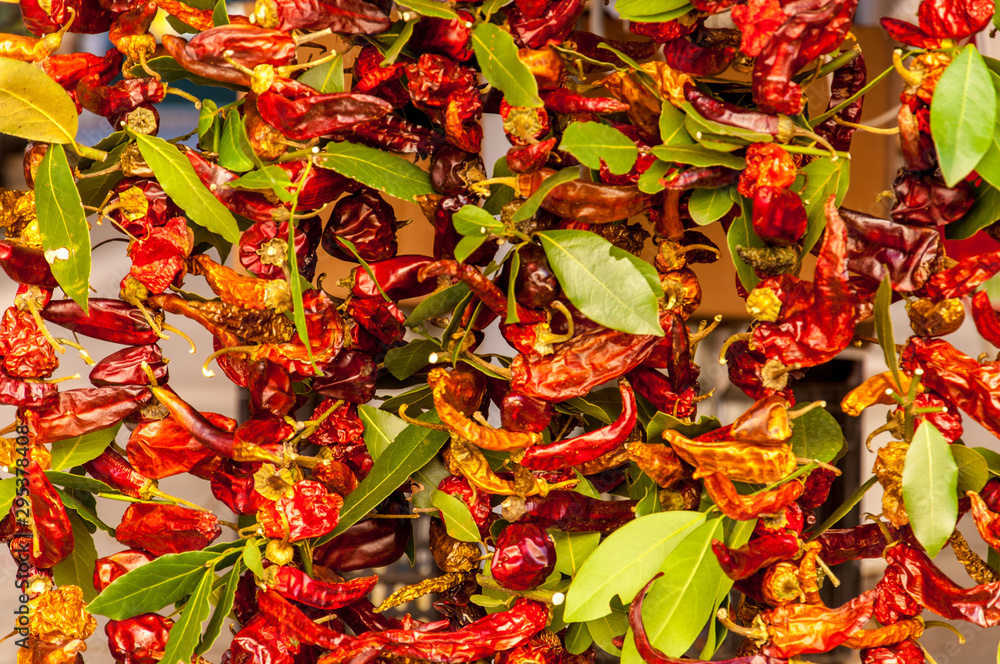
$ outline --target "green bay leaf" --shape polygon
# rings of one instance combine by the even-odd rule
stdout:
[[[56,565],[53,569],[54,579],[57,585],[75,585],[80,587],[83,592],[83,600],[90,603],[98,596],[93,584],[94,568],[98,556],[93,538],[82,519],[75,511],[69,510],[67,514],[72,528],[73,548],[69,556]]]
[[[979,492],[989,479],[990,472],[987,460],[977,451],[959,444],[950,444],[950,450],[955,459],[958,471],[957,490],[960,495],[964,495],[968,491]]]
[[[75,103],[61,86],[33,64],[3,57],[0,61],[0,133],[16,136],[25,139],[57,144],[73,143],[78,127],[78,115]]]
[[[664,161],[701,167],[714,166],[721,166],[741,170],[746,167],[745,159],[740,156],[733,155],[699,145],[678,145],[674,145],[654,147],[652,151],[655,156]]]
[[[411,201],[420,196],[434,193],[427,172],[412,163],[392,154],[362,145],[345,142],[328,143],[324,152],[319,155],[321,167],[328,168],[401,200]]]
[[[944,227],[946,238],[953,240],[958,240],[970,238],[985,227],[989,226],[1000,219],[1000,190],[985,181],[975,191],[975,202],[970,210],[959,220]]]
[[[659,569],[670,554],[684,538],[704,520],[704,513],[681,511],[672,511],[653,514],[638,518],[611,534],[583,564],[573,581],[566,595],[565,619],[570,622],[585,622],[611,614],[610,600],[616,595],[627,604]]]
[[[213,565],[203,571],[194,589],[179,616],[170,630],[163,657],[160,661],[164,664],[188,664],[194,652],[202,633],[202,625],[208,617],[210,610],[210,595],[213,583],[216,579]]]
[[[917,430],[907,451],[902,474],[902,485],[904,502],[914,534],[932,558],[936,556],[953,532],[958,514],[957,486],[958,468],[950,447],[940,432],[929,421],[924,421]]]
[[[978,50],[971,44],[966,46],[939,77],[931,104],[930,115],[931,132],[938,155],[939,165],[946,184],[952,188],[970,173],[990,147],[995,127],[997,101],[996,94],[989,71]]]
[[[207,563],[217,558],[218,554],[211,551],[194,551],[177,554],[166,554],[120,577],[110,584],[87,608],[92,614],[103,615],[114,620],[122,620],[142,613],[155,612],[187,596],[202,577]]]
[[[874,304],[874,311],[875,325],[877,338],[887,365],[891,370],[896,386],[902,386],[890,311],[893,293],[889,276],[887,275],[878,288]]]
[[[721,218],[731,210],[734,204],[732,196],[733,192],[733,187],[719,187],[717,188],[701,188],[693,190],[688,202],[688,210],[693,220],[700,225],[706,225],[714,222]]]
[[[226,620],[232,610],[234,604],[237,584],[243,571],[241,565],[237,562],[225,576],[225,583],[221,590],[217,603],[210,620],[199,640],[195,653],[203,654],[209,650],[220,635]]]
[[[793,433],[792,438],[788,441],[796,455],[802,458],[820,461],[826,463],[833,461],[839,454],[845,443],[844,435],[839,425],[834,417],[822,407],[816,407],[808,412],[794,419],[792,426]],[[797,406],[792,412],[808,405],[804,403]]]
[[[417,339],[403,346],[393,348],[386,352],[384,366],[387,371],[399,380],[403,380],[407,378],[428,365],[430,355],[441,351],[441,346],[436,340],[422,339]]]
[[[511,106],[526,107],[541,107],[542,103],[535,79],[528,68],[518,57],[518,49],[510,33],[491,23],[481,23],[474,29],[471,39],[474,51],[483,76],[489,83],[504,93],[504,98]]]
[[[319,65],[310,68],[297,79],[300,83],[308,85],[321,93],[345,92],[345,82],[344,61],[341,53],[334,59]]]
[[[600,541],[600,534],[595,532],[566,532],[558,530],[550,530],[549,533],[553,540],[557,556],[555,566],[556,571],[571,577],[575,576],[582,565],[598,546]]]
[[[663,335],[658,316],[657,299],[659,295],[652,286],[659,283],[651,266],[589,231],[561,230],[540,232],[536,234],[541,241],[554,273],[570,301],[588,317],[604,326],[635,334]]]
[[[115,439],[121,427],[121,422],[110,427],[72,438],[54,442],[51,447],[52,461],[51,469],[59,471],[66,470],[80,465],[97,457],[107,448],[109,443]]]
[[[245,130],[242,117],[237,109],[232,109],[227,115],[223,124],[223,130],[220,144],[218,162],[220,166],[235,172],[246,172],[252,170],[255,164],[248,153],[249,146],[244,144]],[[242,128],[242,135],[239,133]]]
[[[563,183],[579,178],[579,167],[574,166],[565,168],[543,180],[540,186],[526,199],[512,216],[511,220],[515,222],[524,221],[530,218],[536,212],[550,192]]]
[[[631,139],[613,127],[597,122],[574,122],[564,131],[560,145],[560,149],[571,153],[582,163],[592,169],[599,169],[603,160],[612,174],[627,174],[633,167],[638,156],[638,149]]]
[[[166,194],[184,210],[191,221],[219,235],[234,244],[238,242],[240,234],[239,228],[232,214],[208,189],[200,180],[188,158],[173,145],[162,139],[135,133],[134,137],[144,159],[157,174],[157,178]]]
[[[740,203],[743,213],[734,219],[727,234],[727,243],[729,247],[731,256],[741,283],[748,292],[753,290],[760,281],[753,269],[739,257],[737,247],[764,247],[764,243],[753,229],[751,219],[751,208],[752,202],[740,196]]]
[[[465,542],[479,542],[481,539],[478,528],[467,505],[461,499],[439,490],[434,490],[431,494],[431,504],[440,510],[446,526],[447,532],[452,538]]]
[[[86,217],[71,169],[62,145],[52,144],[44,155],[36,175],[35,199],[41,243],[53,275],[67,295],[87,311],[91,265],[91,239]]]

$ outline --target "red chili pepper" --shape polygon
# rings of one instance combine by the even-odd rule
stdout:
[[[50,290],[59,286],[52,273],[48,263],[45,259],[42,250],[0,239],[0,267],[12,280],[21,284],[33,285]]]
[[[412,534],[412,520],[405,518],[368,518],[360,521],[335,537],[329,542],[314,549],[313,558],[315,563],[342,572],[381,567],[393,563],[401,557]],[[390,499],[387,507],[379,509],[381,513],[395,515],[408,513],[408,505],[403,501]]]
[[[901,168],[892,187],[895,198],[895,202],[890,212],[892,219],[897,222],[906,224],[939,226],[949,224],[962,219],[975,203],[975,193],[971,183],[963,180],[948,188],[939,172],[923,173],[914,173]]]
[[[736,56],[736,48],[725,40],[716,38],[717,31],[706,29],[702,27],[687,37],[683,37],[667,42],[663,47],[664,60],[673,69],[694,76],[717,76],[727,69]]]
[[[557,490],[550,492],[544,497],[538,495],[525,497],[511,496],[503,502],[503,519],[513,522],[524,521],[534,523],[546,529],[552,528],[569,532],[586,532],[590,531],[608,533],[618,529],[635,518],[636,501],[611,501],[588,497],[577,492]]]
[[[76,97],[84,108],[91,112],[106,118],[124,114],[147,102],[159,102],[163,100],[166,92],[166,86],[159,80],[151,77],[145,78],[127,79],[111,85],[103,85],[87,76],[76,85]]]
[[[120,621],[109,620],[105,628],[108,639],[108,648],[116,662],[127,662],[131,664],[154,664],[160,660],[166,648],[169,632],[174,623],[171,619],[155,613],[145,613]]]
[[[888,647],[878,647],[861,650],[862,664],[925,664],[926,660],[924,651],[914,640],[906,640],[899,644]]]
[[[188,551],[201,550],[221,535],[221,528],[214,513],[169,504],[133,503],[126,510],[116,531],[115,536],[118,541],[128,546],[145,550],[157,556]]]
[[[888,275],[894,291],[909,292],[920,289],[931,275],[932,266],[936,264],[942,251],[941,235],[935,228],[909,226],[840,207],[840,213],[847,227],[848,239],[848,267],[852,272],[863,275],[876,282],[880,282]]]
[[[863,95],[830,118],[813,128],[816,133],[825,138],[835,150],[849,152],[855,127],[840,123],[837,119],[851,123],[859,123],[861,119],[864,99]],[[831,110],[861,91],[867,83],[867,69],[863,55],[859,52],[855,58],[835,71],[831,83],[831,93],[827,109]]]
[[[137,410],[151,398],[150,392],[146,388],[137,386],[111,386],[82,388],[60,392],[55,400],[46,407],[33,411],[28,423],[39,440],[52,442],[82,435],[113,426]]]
[[[74,539],[70,522],[63,503],[49,479],[35,460],[29,457],[27,468],[27,478],[28,498],[31,508],[32,532],[29,556],[31,563],[37,567],[50,569],[69,556],[74,548]]]
[[[258,97],[257,108],[262,118],[288,138],[301,141],[347,129],[355,124],[377,119],[390,113],[393,109],[390,103],[377,97],[355,93],[301,94],[292,99],[269,89]]]
[[[100,387],[112,385],[146,385],[149,381],[148,377],[143,368],[143,363],[150,367],[157,381],[162,384],[166,383],[169,379],[168,365],[163,361],[161,349],[155,343],[146,345],[132,346],[115,352],[101,360],[93,367],[89,375],[89,380],[96,386]]]
[[[225,186],[230,182],[237,179],[239,175],[209,161],[196,151],[188,149],[184,152],[201,181],[223,205],[234,212],[249,219],[254,222],[285,221],[289,218],[288,210],[261,193]]]
[[[769,186],[759,186],[756,190],[753,203],[752,222],[755,233],[767,243],[779,246],[788,246],[798,242],[805,233],[808,225],[808,217],[803,203],[798,194],[788,189]]]
[[[609,185],[573,180],[558,185],[548,192],[541,205],[542,208],[558,216],[571,218],[589,224],[600,224],[618,221],[640,214],[651,206],[654,196],[642,192],[635,186]],[[519,175],[514,181],[515,194],[520,197],[527,197],[533,194],[547,178],[552,176],[556,171],[546,168],[532,173]]]
[[[552,91],[542,92],[541,96],[546,108],[551,111],[564,114],[583,113],[612,113],[625,112],[630,108],[628,104],[611,97],[589,97],[574,92],[566,88],[560,88]]]
[[[551,42],[561,43],[572,33],[583,10],[584,4],[583,0],[556,0],[546,4],[539,15],[533,18],[528,18],[522,14],[520,8],[516,5],[507,13],[512,34],[519,45],[534,49],[542,48]]]
[[[262,507],[257,514],[258,521],[267,536],[294,542],[327,534],[335,528],[339,520],[339,513],[344,500],[337,494],[331,494],[318,482],[302,480],[295,484],[291,495],[283,497]]]
[[[264,583],[286,598],[313,607],[326,610],[338,609],[366,596],[378,582],[378,575],[357,578],[338,584],[332,584],[310,577],[300,570],[286,566],[274,565],[265,570]]]
[[[100,34],[108,31],[112,21],[113,14],[102,7],[97,0],[54,0],[50,2],[43,2],[39,0],[20,0],[21,15],[26,29],[33,34],[40,35],[55,32],[72,20],[71,32],[83,34]]]
[[[456,19],[446,19],[423,16],[414,26],[413,34],[408,44],[409,48],[416,54],[429,53],[435,53],[447,56],[459,62],[469,61],[475,54],[471,45],[472,27],[474,20],[473,14],[465,10],[458,10]]]
[[[96,591],[102,592],[114,581],[125,574],[153,560],[155,556],[139,549],[129,549],[95,560],[93,582]]]
[[[520,174],[525,173],[531,173],[544,167],[551,152],[556,146],[558,139],[554,137],[531,145],[519,146],[511,146],[506,155],[508,167],[512,173]]]
[[[636,392],[649,402],[658,410],[675,417],[684,418],[692,417],[697,411],[695,400],[697,392],[690,387],[682,389],[679,393],[675,391],[674,382],[658,370],[645,366],[639,366],[628,373],[629,379],[633,382]]]
[[[556,555],[554,543],[544,529],[532,522],[509,524],[496,539],[496,546],[490,568],[492,577],[502,586],[509,589],[523,591],[538,587],[553,571],[556,560]]]
[[[804,488],[800,481],[791,481],[772,490],[745,496],[738,494],[731,480],[721,472],[714,472],[702,478],[705,489],[716,505],[726,516],[738,520],[750,520],[765,514],[776,514],[801,496]]]
[[[358,638],[336,632],[324,625],[315,623],[300,610],[274,590],[264,588],[257,591],[257,602],[261,616],[275,627],[278,633],[282,638],[278,641],[290,641],[315,645],[338,652],[356,654],[362,651],[358,643]]]
[[[376,190],[365,187],[339,199],[334,207],[325,227],[321,242],[323,249],[331,256],[349,262],[357,262],[358,258],[339,243],[338,239],[342,238],[351,242],[361,259],[365,261],[382,261],[390,259],[396,255],[398,248],[396,237],[396,217],[392,208]]]
[[[135,498],[148,499],[157,494],[155,481],[148,478],[136,471],[123,456],[112,448],[108,448],[95,458],[83,464],[88,474],[92,477],[112,487],[124,495]]]
[[[329,28],[333,33],[377,35],[389,29],[391,25],[387,9],[376,3],[370,3],[363,0],[308,0],[304,2],[288,0],[257,0],[250,18],[261,26],[287,32],[295,29],[303,31],[319,31]]]
[[[893,564],[887,566],[883,576],[875,586],[874,616],[883,625],[893,624],[905,618],[916,616],[923,612],[923,607],[904,590],[904,580],[899,566]]]
[[[517,461],[521,465],[536,470],[554,470],[591,461],[618,448],[632,432],[635,426],[637,410],[633,391],[629,383],[624,378],[619,380],[619,388],[623,402],[622,412],[616,420],[608,425],[590,432],[556,442],[527,449],[523,457]]]
[[[49,302],[40,312],[43,319],[79,334],[114,343],[133,345],[150,344],[158,341],[159,337],[149,325],[139,309],[119,300],[92,298],[88,301],[88,313],[84,314],[82,308],[72,300],[61,300]]]
[[[799,553],[800,543],[797,535],[790,531],[763,535],[754,538],[744,546],[737,549],[730,548],[718,540],[712,540],[712,549],[724,572],[730,579],[737,580],[748,578],[760,570],[774,563],[791,559]]]

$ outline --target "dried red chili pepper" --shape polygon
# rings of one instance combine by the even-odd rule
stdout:
[[[588,97],[572,91],[566,88],[558,88],[558,89],[541,93],[542,100],[549,111],[565,114],[588,113],[620,113],[628,110],[629,105],[612,97]]]
[[[257,0],[249,20],[263,27],[286,32],[295,29],[305,31],[318,31],[328,29],[336,33],[377,35],[389,29],[391,25],[387,8],[361,0],[309,0],[305,2],[293,2],[289,0]]]
[[[380,118],[393,110],[391,104],[377,97],[354,93],[338,93],[298,95],[294,100],[270,90],[258,96],[257,107],[262,118],[285,136],[294,140],[307,140],[342,130],[355,124]]]
[[[1000,609],[996,600],[1000,587],[1000,582],[978,585],[968,589],[958,586],[937,567],[924,552],[906,543],[898,543],[886,549],[884,556],[888,562],[898,567],[901,583],[908,594],[926,609],[950,620],[964,620],[986,628],[1000,624]]]
[[[538,445],[526,450],[524,456],[517,460],[519,464],[535,470],[555,470],[588,462],[619,447],[632,432],[635,426],[637,412],[634,394],[630,384],[624,379],[619,379],[619,388],[623,401],[622,411],[619,417],[610,424],[590,432],[545,445]]]
[[[52,484],[33,456],[29,456],[27,467],[27,484],[32,523],[31,533],[31,544],[28,558],[33,565],[42,568],[52,568],[71,554],[74,546],[74,539],[70,522],[63,503]]]
[[[988,292],[979,290],[972,298],[972,313],[977,332],[985,339],[995,346],[1000,347],[1000,318],[992,306]]]
[[[782,7],[786,19],[772,34],[771,38],[762,48],[755,62],[753,73],[753,85],[754,101],[764,112],[774,112],[796,115],[802,110],[803,96],[800,86],[792,80],[792,76],[803,66],[821,55],[832,51],[839,47],[851,25],[857,4],[856,0],[799,0]]]
[[[687,37],[683,37],[667,42],[663,47],[664,60],[673,69],[694,76],[716,76],[724,72],[736,57],[735,41],[727,37],[721,29],[710,30],[701,28]]]
[[[384,261],[380,261],[368,264],[374,276],[374,282],[367,271],[359,267],[352,269],[351,275],[340,284],[350,289],[352,294],[357,297],[381,297],[379,286],[389,298],[395,301],[427,295],[434,291],[436,284],[433,280],[421,281],[418,276],[421,269],[433,262],[432,258],[416,255],[400,255]]]
[[[249,273],[264,279],[283,279],[288,271],[288,221],[283,221],[279,223],[269,220],[256,223],[241,234],[239,244],[239,262]],[[299,265],[305,260],[310,248],[310,243],[307,236],[296,228],[294,234],[295,249]]]
[[[139,309],[119,300],[92,298],[88,302],[88,313],[84,314],[82,308],[72,300],[61,300],[49,302],[40,312],[43,319],[77,333],[113,343],[133,345],[155,343],[160,338],[149,325]]]
[[[146,385],[150,381],[143,367],[144,362],[152,371],[157,381],[162,384],[167,382],[169,378],[167,364],[163,361],[162,352],[157,344],[147,344],[146,345],[132,346],[115,352],[101,360],[93,367],[89,375],[91,383],[99,387],[113,385]]]
[[[916,616],[922,612],[923,608],[918,602],[905,592],[901,572],[897,565],[888,565],[883,576],[875,586],[874,616],[882,625],[893,624],[904,618]]]
[[[414,25],[413,34],[407,46],[416,54],[435,53],[449,57],[459,62],[469,61],[474,55],[471,39],[474,16],[466,10],[458,10],[456,19],[447,19],[424,16]]]
[[[483,491],[479,491],[472,487],[464,477],[450,475],[439,482],[437,489],[438,490],[458,498],[466,504],[482,536],[487,536],[489,532],[489,527],[493,520],[492,507],[489,494]]]
[[[108,638],[108,648],[114,660],[120,664],[155,664],[161,659],[167,643],[169,632],[175,622],[156,613],[145,613],[123,620],[109,620],[105,627],[105,632]]]
[[[246,622],[234,636],[230,648],[226,654],[231,655],[230,664],[250,664],[258,662],[265,664],[294,664],[296,656],[310,646],[301,644],[297,640],[283,638],[279,628],[264,615],[256,614]]]
[[[540,585],[553,571],[556,559],[555,546],[548,534],[538,525],[529,522],[509,524],[496,539],[496,547],[491,564],[491,575],[501,586],[513,590],[530,590]]]
[[[697,468],[709,482],[720,478],[708,478],[711,473],[718,473],[734,481],[763,484],[779,481],[797,468],[795,453],[786,445],[761,445],[732,440],[691,440],[673,430],[666,430],[663,435],[666,442],[671,445],[680,457]],[[728,492],[724,485],[717,485],[719,497],[725,496]]]
[[[951,268],[937,272],[927,280],[924,292],[932,299],[936,301],[952,298],[963,297],[970,294],[980,285],[1000,271],[1000,250],[963,259]]]
[[[726,516],[738,520],[750,520],[765,514],[773,514],[779,512],[801,496],[804,488],[802,483],[796,480],[789,482],[771,490],[745,496],[738,494],[731,480],[722,472],[715,472],[702,477],[703,485],[715,504]]]
[[[274,565],[265,570],[264,583],[286,598],[313,607],[326,610],[331,610],[343,607],[367,595],[378,582],[378,575],[357,578],[338,584],[331,584],[311,577],[300,570],[291,567]]]
[[[20,0],[21,15],[26,29],[33,34],[40,35],[55,32],[72,20],[71,32],[83,34],[100,34],[108,31],[112,21],[112,14],[101,6],[97,0],[55,0],[51,3],[34,0]]]
[[[139,386],[110,386],[82,388],[60,392],[52,403],[33,412],[26,418],[35,436],[47,442],[67,439],[113,426],[148,402],[151,396],[147,389]]]
[[[0,366],[5,375],[11,378],[20,379],[47,378],[58,368],[59,364],[54,348],[30,312],[10,307],[4,311],[0,326]]]
[[[132,503],[126,510],[115,532],[115,538],[120,542],[130,547],[143,549],[157,556],[168,554],[202,549],[220,536],[222,531],[217,518],[213,513],[169,504]]]
[[[877,524],[871,523],[844,529],[829,529],[818,536],[815,540],[823,546],[820,554],[824,562],[828,565],[836,565],[851,560],[856,560],[864,558],[881,558],[884,550],[889,543],[884,534]],[[892,537],[897,537],[908,528],[896,529],[890,525],[885,526]]]
[[[179,216],[170,220],[163,226],[150,228],[144,237],[129,243],[128,254],[132,262],[129,274],[145,287],[152,294],[162,293],[184,273],[185,261],[194,247],[193,232],[188,228],[185,217]]]
[[[360,521],[335,537],[329,542],[314,549],[313,554],[314,562],[325,567],[343,572],[386,566],[396,561],[404,554],[406,546],[412,535],[412,520],[405,518],[368,518]],[[395,515],[408,513],[408,505],[403,501],[390,498],[386,507],[379,508],[380,513]]]
[[[975,202],[974,187],[967,181],[960,181],[953,187],[948,187],[938,171],[931,173],[914,173],[901,168],[892,187],[895,197],[895,202],[890,213],[893,220],[899,223],[919,225],[945,225],[963,218]]]
[[[903,292],[916,291],[926,282],[942,250],[940,234],[933,228],[908,226],[840,207],[840,213],[847,227],[848,239],[848,267],[853,272],[864,275],[874,281],[881,281],[888,275],[894,290]]]
[[[836,120],[857,124],[861,121],[864,98],[863,94],[827,120],[813,128],[816,133],[826,139],[835,150],[849,152],[855,127]],[[867,82],[867,69],[863,55],[859,52],[856,57],[835,71],[831,83],[831,92],[827,110],[832,110],[862,90]]]
[[[146,102],[161,102],[166,94],[166,86],[159,80],[151,77],[145,78],[127,79],[111,85],[102,85],[87,76],[76,85],[76,96],[81,105],[89,111],[106,118],[121,115],[136,108]]]
[[[374,189],[364,188],[338,200],[325,227],[322,238],[322,247],[330,255],[349,262],[357,262],[355,255],[343,247],[337,240],[343,238],[353,243],[358,254],[364,261],[382,261],[390,259],[396,255],[398,248],[396,240],[396,218],[392,208]]]
[[[546,4],[541,12],[533,18],[529,18],[521,13],[519,6],[515,5],[508,13],[508,21],[511,28],[511,32],[519,46],[535,49],[541,48],[552,42],[561,43],[572,33],[583,10],[584,4],[583,0],[556,0]]]
[[[771,245],[786,246],[791,245],[799,241],[805,233],[808,225],[808,217],[803,203],[798,194],[788,189],[764,185],[757,187],[754,196],[752,216],[752,223],[755,233],[763,240]]]
[[[817,264],[813,292],[813,309],[783,316],[776,322],[761,322],[752,333],[752,345],[761,349],[765,356],[786,366],[809,367],[830,361],[853,340],[856,313],[853,289],[846,276],[846,228],[831,196],[826,205],[827,225]],[[822,317],[816,314],[822,310]]]
[[[267,536],[292,542],[327,534],[335,528],[339,520],[339,512],[344,500],[336,494],[331,494],[319,483],[307,479],[295,483],[292,493],[262,507],[257,514],[258,521]]]
[[[48,263],[44,258],[44,254],[41,250],[18,243],[0,239],[0,266],[8,276],[17,283],[37,286],[50,290],[59,286],[52,273]]]
[[[863,664],[925,664],[926,660],[924,650],[912,640],[908,640],[890,647],[877,647],[869,649],[863,649],[860,654]]]
[[[641,192],[637,186],[625,185],[611,185],[575,180],[558,185],[549,191],[541,204],[542,208],[560,217],[565,217],[589,224],[600,224],[618,221],[640,214],[650,207],[654,199],[652,195]],[[552,176],[556,171],[546,168],[532,173],[519,175],[509,181],[518,197],[527,197],[533,194],[547,178]]]
[[[555,137],[526,146],[514,146],[509,149],[506,155],[508,167],[512,173],[520,174],[533,172],[544,167],[557,143],[558,139]]]
[[[753,538],[745,545],[737,549],[730,548],[718,540],[712,540],[712,549],[724,573],[733,580],[740,580],[750,577],[758,571],[774,563],[791,559],[799,553],[800,545],[798,537],[794,532],[787,532],[763,535]]]
[[[545,529],[551,528],[571,532],[583,532],[592,531],[606,533],[614,531],[635,518],[635,509],[637,502],[628,500],[614,501],[602,500],[571,491],[554,490],[543,497],[538,495],[526,497],[512,496],[506,498],[503,504],[503,519],[513,522],[525,521],[536,524]]]
[[[103,592],[113,581],[127,573],[153,560],[155,556],[139,549],[127,549],[96,560],[94,567],[93,585],[98,592]]]
[[[45,408],[57,399],[58,391],[57,385],[50,383],[21,381],[10,377],[0,371],[0,403],[25,408]]]

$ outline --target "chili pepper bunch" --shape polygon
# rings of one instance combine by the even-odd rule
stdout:
[[[973,449],[962,439],[964,416],[1000,437],[999,363],[973,358],[943,339],[961,326],[968,306],[979,335],[1000,349],[1000,321],[984,285],[1000,271],[1000,251],[950,258],[944,241],[997,231],[995,62],[966,42],[989,26],[994,5],[977,0],[922,0],[915,24],[887,17],[882,25],[899,44],[890,70],[871,79],[852,31],[856,0],[618,2],[633,37],[617,41],[579,29],[583,0],[524,0],[457,3],[350,0],[257,0],[245,15],[198,0],[20,0],[25,35],[0,35],[0,101],[11,110],[0,131],[25,138],[24,190],[0,189],[0,266],[18,288],[0,320],[0,402],[17,411],[2,448],[1,534],[18,566],[16,585],[28,617],[14,624],[19,664],[76,664],[99,638],[121,664],[221,661],[242,664],[426,661],[585,664],[604,654],[652,664],[706,661],[777,664],[847,646],[867,664],[930,661],[921,645],[924,610],[989,628],[999,623],[1000,484],[994,444]],[[830,504],[846,442],[827,402],[798,403],[795,383],[849,347],[879,343],[889,370],[854,386],[839,408],[853,418],[874,405],[890,406],[870,479],[842,506]],[[897,131],[905,164],[892,186],[889,219],[842,207],[866,92],[891,73],[884,85],[902,85]],[[201,379],[234,382],[249,403],[245,420],[198,410],[187,401],[159,342],[198,325],[212,336]],[[698,267],[724,258],[705,227],[719,223],[751,324],[728,340],[702,315]],[[697,414],[704,394],[695,353],[709,337],[749,406],[731,423]],[[115,275],[118,293],[89,293],[92,259],[91,230],[104,222],[123,240],[128,269]],[[377,570],[413,553],[414,531],[423,532],[440,574],[380,595]],[[826,598],[838,564],[884,558],[885,572],[875,587],[835,607]],[[158,480],[181,475],[207,484],[238,522],[160,490]],[[196,105],[199,120],[186,137],[160,137],[160,106],[169,94]],[[876,482],[883,489],[882,512],[868,524],[833,528]],[[109,136],[91,147],[75,141],[82,110],[107,119]],[[418,203],[427,250],[409,246],[399,202]],[[67,346],[91,365],[85,388],[57,375]],[[66,35],[106,34],[112,47],[103,54],[65,52]],[[933,560],[948,543],[972,581],[952,581]],[[989,561],[976,554],[956,525],[966,511],[990,552]],[[394,609],[427,595],[441,619],[426,622]],[[894,300],[907,312],[913,334],[897,346],[889,314]],[[114,527],[102,521],[106,499],[130,503]],[[101,528],[120,551],[97,558],[91,540]],[[205,87],[230,87],[239,99],[220,108]],[[88,338],[121,346],[103,359],[89,356]],[[484,136],[484,115],[498,115],[504,136]],[[507,146],[499,162],[483,163],[484,144]],[[164,14],[178,35],[154,29]]]

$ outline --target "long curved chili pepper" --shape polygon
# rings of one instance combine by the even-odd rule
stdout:
[[[429,294],[435,290],[437,284],[431,280],[421,281],[418,276],[421,269],[433,263],[433,258],[417,255],[399,255],[386,260],[368,263],[375,280],[361,267],[354,268],[348,278],[340,284],[350,289],[352,295],[359,297],[381,297],[380,287],[390,299],[397,301],[413,297],[421,297]]]
[[[557,88],[559,89],[541,93],[541,97],[546,108],[557,113],[569,114],[578,113],[613,113],[624,112],[629,109],[629,105],[611,97],[588,97],[572,91],[566,88]]]
[[[167,363],[163,359],[162,352],[157,344],[147,344],[128,347],[111,354],[96,363],[87,378],[96,386],[119,385],[145,385],[149,382],[148,377],[143,368],[143,363],[152,370],[158,383],[165,384],[169,378]]]
[[[450,393],[455,389],[454,380],[445,369],[438,367],[431,370],[428,376],[428,383],[431,387],[436,410],[443,423],[459,436],[481,448],[493,451],[505,451],[521,449],[538,445],[542,442],[542,434],[535,432],[519,432],[496,429],[479,424],[468,417],[456,405],[455,396]]]
[[[571,491],[555,490],[544,496],[531,496],[527,497],[513,496],[506,499],[503,504],[503,518],[509,522],[528,521],[537,524],[544,528],[553,528],[569,532],[579,532],[592,531],[607,533],[614,531],[634,519],[637,502],[629,500],[615,501],[602,500]]]
[[[151,399],[151,393],[143,386],[109,386],[82,388],[60,392],[48,405],[33,412],[29,424],[40,441],[51,442],[79,436],[113,426],[137,410]]]
[[[584,223],[595,224],[609,223],[622,220],[641,213],[648,209],[654,200],[654,196],[642,192],[635,185],[609,185],[577,180],[573,180],[558,185],[548,192],[541,205],[542,208],[559,216],[571,218]],[[515,180],[515,194],[520,197],[527,197],[533,194],[547,178],[552,176],[556,171],[545,168],[533,173],[518,175]]]
[[[814,540],[822,546],[820,556],[827,565],[835,565],[852,560],[867,558],[881,558],[885,547],[889,544],[882,529],[876,524],[871,523],[844,529],[830,529],[822,533]],[[908,526],[898,530],[890,525],[886,525],[891,537],[900,537],[905,532],[910,533]]]
[[[856,632],[840,645],[855,649],[891,646],[902,642],[908,639],[920,637],[924,631],[924,621],[914,618],[879,627],[874,629],[863,629]]]
[[[972,297],[972,315],[978,334],[995,346],[1000,347],[1000,317],[991,305],[989,294],[985,291],[979,291]]]
[[[34,458],[29,458],[27,467],[28,489],[28,496],[31,506],[31,517],[33,521],[32,542],[29,558],[36,567],[50,569],[70,555],[74,547],[74,541],[71,524],[61,499],[48,478]]]
[[[621,415],[609,425],[581,435],[546,445],[537,445],[526,450],[524,455],[517,462],[522,465],[535,470],[555,470],[588,462],[614,450],[625,441],[635,427],[637,411],[634,393],[627,380],[620,378],[619,387],[623,402]]]
[[[768,134],[780,142],[786,142],[794,137],[796,129],[793,120],[787,116],[757,111],[749,111],[739,106],[715,98],[702,92],[694,84],[689,83],[684,85],[684,96],[699,114],[712,121],[747,130]]]
[[[230,268],[215,262],[206,254],[200,254],[190,258],[188,262],[190,273],[203,276],[213,292],[228,304],[247,309],[264,310],[274,310],[278,313],[291,308],[291,292],[287,282],[282,279],[271,280],[241,275]]]
[[[785,531],[780,533],[766,534],[755,538],[742,547],[733,550],[717,539],[712,541],[712,549],[724,573],[733,580],[740,580],[750,577],[758,571],[776,562],[789,560],[796,556],[800,549],[799,537],[792,531]]]
[[[79,334],[114,343],[131,345],[150,344],[159,340],[158,334],[152,329],[139,309],[120,300],[92,298],[88,302],[88,311],[85,315],[80,306],[72,300],[54,300],[47,304],[40,312],[43,319]]]
[[[672,446],[679,456],[690,464],[696,467],[701,475],[706,476],[718,472],[734,481],[761,484],[766,484],[778,481],[795,470],[797,466],[796,456],[789,446],[783,445],[767,445],[763,446],[734,440],[704,441],[688,439],[675,430],[666,430],[663,435],[665,441]],[[725,490],[720,485],[720,493]]]
[[[311,577],[300,570],[286,566],[275,565],[265,570],[264,580],[267,585],[286,598],[316,608],[327,610],[338,609],[366,596],[378,582],[378,575],[357,578],[337,584],[328,583]]]
[[[258,608],[261,614],[285,635],[293,637],[300,642],[315,645],[338,652],[350,652],[356,654],[362,651],[357,638],[337,632],[323,625],[316,623],[290,602],[274,590],[264,588],[257,591]]]
[[[639,592],[631,603],[628,614],[629,624],[632,629],[636,647],[643,661],[649,664],[789,664],[787,659],[780,659],[763,655],[754,655],[716,662],[710,662],[702,660],[681,659],[668,656],[653,646],[648,637],[642,618],[642,606],[651,586],[663,573],[655,575]]]
[[[774,489],[750,495],[740,495],[730,479],[723,472],[715,472],[703,477],[703,485],[717,507],[728,517],[738,520],[750,520],[765,514],[777,514],[803,494],[804,484],[796,479]]]
[[[964,620],[986,628],[993,627],[1000,623],[1000,581],[967,588],[959,587],[939,569],[924,552],[905,543],[897,543],[886,550],[884,556],[889,563],[899,567],[900,579],[906,592],[925,608],[949,620]]]
[[[932,299],[936,301],[952,298],[963,297],[971,293],[980,285],[1000,272],[1000,251],[996,251],[962,259],[957,265],[936,273],[930,277],[924,285],[924,291]]]

